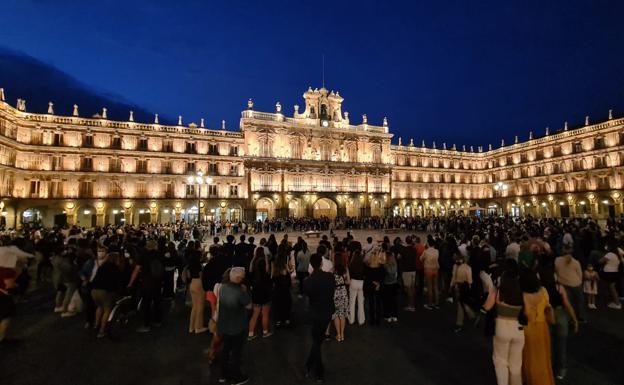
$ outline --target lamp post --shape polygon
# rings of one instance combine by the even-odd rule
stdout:
[[[497,192],[499,197],[503,197],[503,192],[507,190],[508,190],[509,186],[505,183],[501,181],[500,181],[494,185],[493,188],[495,192],[495,196]],[[501,201],[501,210],[503,210],[502,203]]]
[[[200,210],[201,190],[201,186],[204,184],[208,185],[212,184],[212,177],[203,177],[203,172],[198,170],[195,175],[189,175],[187,178],[187,184],[195,186],[196,184],[198,190],[197,195],[197,223],[200,224]]]

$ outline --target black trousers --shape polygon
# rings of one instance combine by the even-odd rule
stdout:
[[[163,293],[163,297],[167,298],[171,298],[174,297],[174,274],[175,270],[170,270],[172,271],[166,271],[164,272]]]
[[[398,282],[394,284],[388,284],[382,286],[382,294],[383,310],[385,318],[398,317],[398,291],[399,287]]]
[[[141,295],[141,304],[144,320],[144,326],[149,327],[152,325],[152,321],[156,323],[160,323],[162,318],[162,294],[160,288],[156,289],[146,289],[142,290]]]
[[[93,299],[91,295],[91,289],[90,284],[80,286],[79,294],[83,302],[84,307],[85,321],[90,325],[94,325],[95,319],[95,305]]]
[[[312,321],[311,328],[312,344],[306,363],[306,369],[317,377],[324,377],[324,367],[322,361],[321,347],[325,336],[325,331],[331,319],[323,319],[313,318]]]
[[[241,369],[242,351],[245,339],[246,339],[246,332],[245,330],[236,335],[232,335],[222,334],[221,337],[223,345],[221,364],[221,377],[228,379],[235,379],[242,376]]]

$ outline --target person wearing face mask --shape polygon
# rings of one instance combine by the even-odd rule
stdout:
[[[107,322],[114,303],[117,292],[120,290],[122,281],[121,272],[119,268],[120,258],[119,253],[107,253],[107,249],[98,248],[97,258],[94,276],[91,283],[91,294],[96,307],[95,318],[95,326],[98,331],[98,338],[105,337]]]

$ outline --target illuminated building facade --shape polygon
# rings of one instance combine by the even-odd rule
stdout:
[[[180,116],[176,126],[160,125],[156,114],[153,125],[135,122],[131,111],[128,121],[108,120],[106,109],[91,118],[81,117],[77,105],[71,116],[55,116],[52,102],[45,114],[27,112],[25,100],[18,100],[15,107],[8,105],[0,88],[0,186],[2,221],[8,227],[20,226],[27,222],[40,221],[45,225],[65,222],[87,227],[109,223],[159,223],[182,220],[193,222],[199,217],[205,220],[237,221],[292,216],[416,216],[483,213],[527,214],[559,217],[587,215],[605,217],[622,213],[622,160],[624,145],[624,119],[614,119],[610,111],[606,121],[575,128],[563,128],[535,139],[531,133],[528,140],[492,149],[416,144],[411,139],[406,146],[400,138],[392,145],[387,119],[380,125],[369,124],[365,114],[358,125],[351,124],[348,113],[342,110],[343,98],[336,92],[309,88],[304,94],[305,107],[295,106],[292,118],[285,115],[279,102],[272,113],[255,111],[251,99],[242,114],[239,132],[205,129],[203,123],[184,126]]]

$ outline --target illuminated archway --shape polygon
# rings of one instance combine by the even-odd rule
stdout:
[[[256,204],[256,220],[264,221],[265,219],[269,219],[273,218],[275,214],[274,211],[274,205],[273,201],[268,198],[260,198]]]
[[[326,198],[321,198],[315,202],[313,206],[313,217],[316,218],[327,217],[333,220],[337,215],[337,204],[333,200]]]

